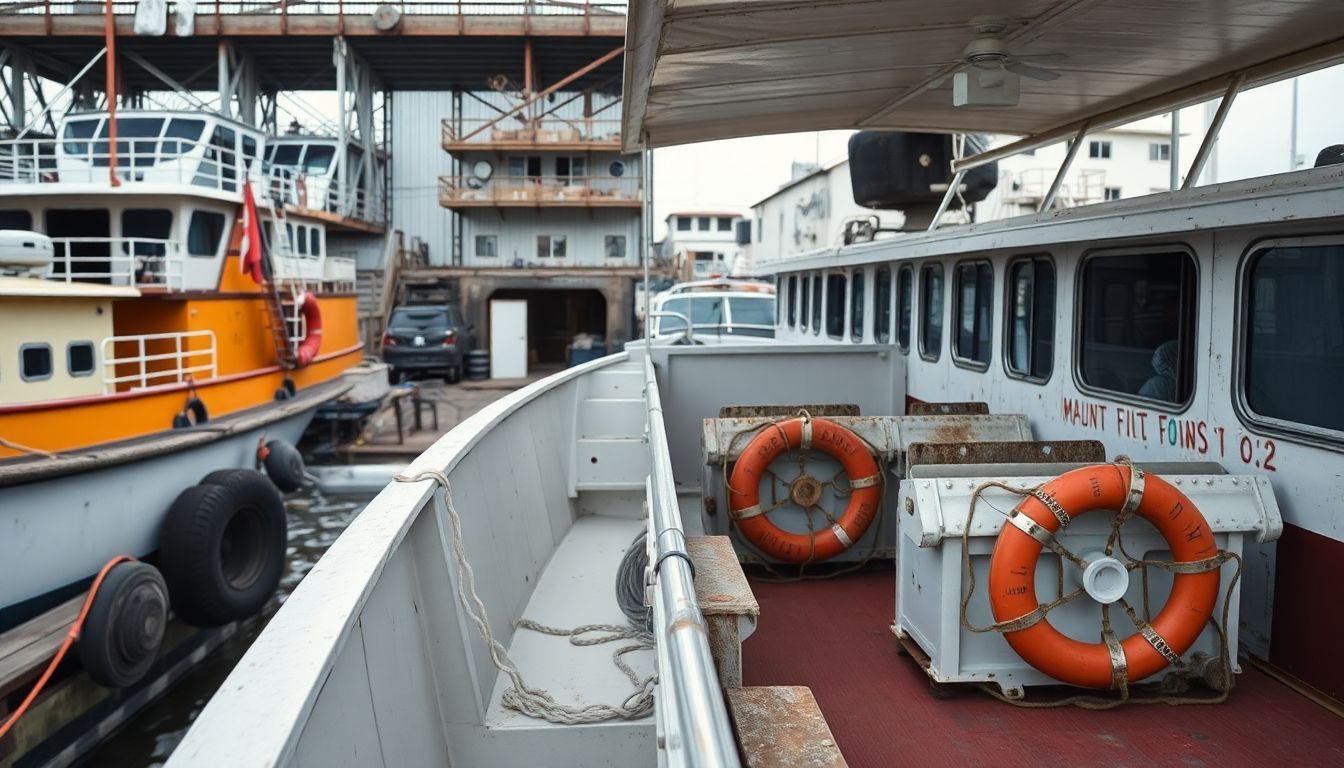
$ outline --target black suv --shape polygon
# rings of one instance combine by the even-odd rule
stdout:
[[[466,323],[459,307],[455,305],[407,305],[394,308],[382,341],[382,359],[391,366],[390,375],[394,383],[399,381],[408,373],[426,373],[442,375],[452,384],[462,379],[464,354],[475,348],[475,326]]]

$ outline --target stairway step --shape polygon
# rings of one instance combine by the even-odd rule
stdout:
[[[588,398],[580,402],[579,417],[579,433],[581,438],[613,438],[642,436],[646,422],[645,404],[643,400],[628,398]]]
[[[626,490],[643,488],[649,472],[649,448],[642,438],[582,438],[577,441],[576,452],[576,483],[579,490]]]

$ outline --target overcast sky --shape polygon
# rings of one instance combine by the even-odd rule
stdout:
[[[656,150],[654,164],[655,240],[664,237],[664,220],[670,212],[692,209],[734,210],[749,216],[751,206],[789,181],[792,161],[828,163],[845,157],[849,131],[833,131],[726,140]],[[1224,181],[1281,172],[1289,169],[1292,84],[1287,80],[1240,94],[1220,135],[1216,157],[1217,178]],[[1344,141],[1344,65],[1299,77],[1298,153],[1309,167],[1322,147]],[[1200,105],[1182,111],[1182,133],[1192,134],[1183,145],[1185,158],[1191,158],[1204,131],[1206,109]]]

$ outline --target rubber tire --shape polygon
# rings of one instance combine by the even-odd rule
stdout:
[[[169,592],[163,576],[150,564],[125,560],[113,567],[106,575],[80,631],[78,649],[83,667],[92,680],[103,687],[117,689],[129,687],[142,680],[158,658],[163,642],[168,621]]]
[[[218,626],[257,614],[274,594],[286,563],[287,525],[283,502],[278,491],[264,475],[252,470],[219,470],[208,475],[201,484],[182,491],[169,510],[160,533],[160,562],[175,612],[185,621],[197,626]],[[224,551],[226,532],[236,537],[230,547],[246,546],[242,556],[228,563],[230,570],[237,572],[233,582],[226,576]],[[244,526],[242,530],[229,525],[233,523]]]
[[[283,387],[276,389],[274,396],[274,400],[278,402],[290,399],[291,395],[287,389]]]
[[[182,429],[197,425],[209,423],[208,411],[205,405],[199,398],[191,397],[185,403],[182,411],[174,416],[172,424],[174,429]],[[189,412],[192,418],[187,417]]]
[[[284,440],[277,439],[266,443],[267,455],[263,462],[266,475],[281,492],[292,492],[301,488],[306,478],[304,463],[302,456],[295,446]]]

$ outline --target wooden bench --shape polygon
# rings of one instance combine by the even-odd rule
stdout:
[[[730,688],[726,692],[730,717],[733,722],[743,763],[746,768],[843,768],[847,765],[810,689],[804,686],[764,686],[760,687]]]

